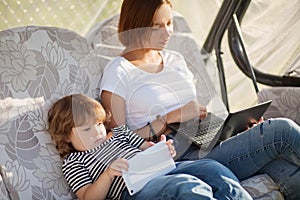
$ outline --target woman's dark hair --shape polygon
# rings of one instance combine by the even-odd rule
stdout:
[[[172,7],[171,0],[124,0],[121,9],[120,18],[118,27],[119,39],[122,44],[127,47],[130,46],[138,47],[142,47],[142,40],[139,38],[147,36],[149,28],[146,27],[152,27],[152,21],[156,11],[160,6],[164,4],[168,4]]]

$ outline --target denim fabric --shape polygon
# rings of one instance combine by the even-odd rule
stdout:
[[[284,194],[286,199],[300,199],[300,128],[296,123],[291,120],[282,118],[268,120],[223,142],[212,150],[206,157],[219,161],[229,168],[241,180],[247,178],[257,173],[267,173],[280,187]]]
[[[221,199],[252,199],[248,193],[241,187],[236,176],[231,171],[221,164],[213,160],[207,159],[203,159],[195,161],[184,161],[176,163],[176,168],[168,174],[154,179],[147,183],[141,191],[131,197],[127,190],[122,193],[121,199],[144,200],[151,200],[155,199],[162,200],[166,200],[170,199],[177,200]]]
[[[300,188],[299,184],[300,176],[300,167],[287,161],[283,159],[278,159],[271,162],[265,166],[260,170],[259,169],[259,173],[265,173],[269,174],[281,189],[284,194],[285,194],[287,200],[288,199],[299,199],[299,191],[298,191]]]

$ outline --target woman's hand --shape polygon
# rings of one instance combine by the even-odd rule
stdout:
[[[170,153],[173,159],[176,155],[176,151],[175,148],[173,144],[173,140],[171,139],[170,138],[167,142],[166,140],[166,136],[165,135],[161,135],[160,141],[161,140],[162,141],[166,141],[166,143],[168,146]]]
[[[264,120],[262,116],[258,121],[254,120],[256,121],[251,121],[246,128],[246,130],[250,129],[258,125],[258,124],[263,122]]]
[[[197,116],[201,119],[204,119],[207,115],[207,109],[201,105],[196,101],[192,101],[177,109],[167,114],[167,123],[182,122],[187,121],[191,119],[196,118]]]
[[[126,159],[122,158],[119,158],[117,159],[111,163],[111,164],[105,172],[106,172],[108,176],[112,179],[116,176],[120,176],[122,175],[122,171],[128,171],[129,165],[128,166],[128,161]]]
[[[207,114],[207,110],[206,107],[203,106],[199,104],[199,111],[200,113],[199,118],[202,119],[206,118],[208,113]]]

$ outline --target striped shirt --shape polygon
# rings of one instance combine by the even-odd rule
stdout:
[[[99,176],[103,173],[114,160],[121,157],[127,159],[132,157],[142,150],[138,149],[145,140],[139,136],[131,131],[124,125],[123,125],[116,128],[112,129],[113,133],[112,137],[97,147],[83,152],[77,152],[71,153],[65,158],[63,162],[62,169],[64,175],[67,181],[74,193],[76,193],[79,189],[87,184],[90,184],[96,181]],[[121,193],[126,187],[125,183],[121,175],[117,177],[115,177],[108,192],[107,197],[109,199],[120,199]]]

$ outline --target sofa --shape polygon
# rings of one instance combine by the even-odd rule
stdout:
[[[61,160],[47,130],[47,111],[54,101],[66,95],[77,93],[82,93],[94,98],[99,98],[98,89],[102,71],[108,61],[123,49],[114,38],[110,41],[103,36],[116,37],[116,23],[118,15],[96,25],[86,36],[82,36],[70,30],[55,27],[27,26],[0,31],[0,148],[1,152],[0,163],[0,193],[1,199],[77,199],[69,188],[61,172]],[[189,28],[181,15],[176,12],[175,23],[176,30],[172,39],[174,43],[169,49],[188,49],[190,52],[183,52],[192,71],[197,73],[197,87],[206,92],[199,97],[204,105],[216,104],[218,106],[210,106],[211,110],[225,113],[224,106],[213,83],[213,79],[207,78],[211,69],[205,68],[212,65],[205,58],[192,53],[199,52],[198,47],[193,39]],[[243,185],[255,199],[284,199],[277,186],[268,175],[263,174],[254,176],[242,181]],[[182,48],[184,44],[186,48]]]

